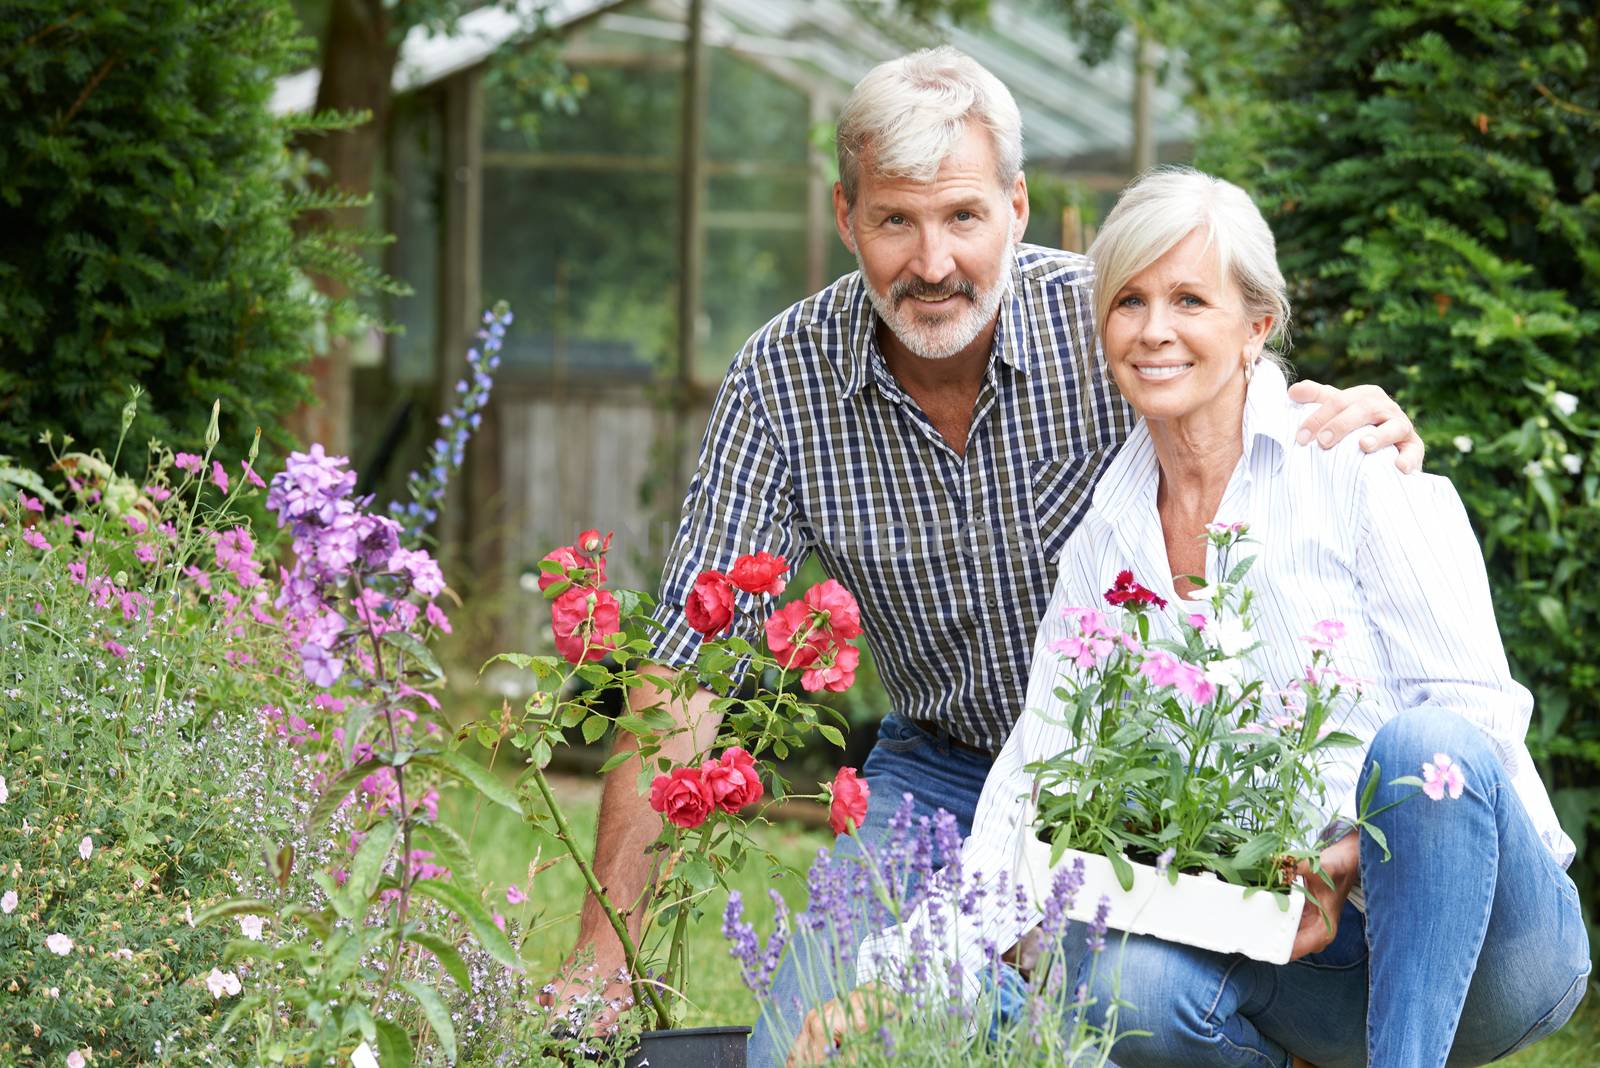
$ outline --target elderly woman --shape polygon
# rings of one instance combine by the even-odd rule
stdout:
[[[1150,1032],[1118,1042],[1113,1055],[1121,1067],[1370,1065],[1397,1068],[1484,1064],[1549,1034],[1568,1018],[1585,990],[1589,947],[1574,885],[1563,869],[1573,857],[1524,744],[1532,697],[1509,675],[1478,546],[1454,489],[1446,479],[1397,472],[1390,451],[1365,455],[1351,442],[1327,451],[1292,447],[1301,415],[1270,346],[1283,332],[1290,312],[1270,230],[1246,193],[1228,183],[1187,169],[1152,172],[1125,191],[1089,253],[1096,266],[1094,305],[1109,371],[1141,420],[1095,490],[1090,512],[1069,540],[1036,649],[1026,708],[986,781],[962,867],[993,876],[1014,866],[1031,777],[1024,767],[1072,746],[1054,697],[1061,661],[1047,646],[1066,633],[1061,608],[1096,603],[1112,576],[1126,567],[1174,604],[1192,590],[1186,575],[1214,577],[1216,562],[1204,536],[1208,523],[1246,521],[1260,551],[1249,577],[1258,634],[1267,642],[1255,660],[1269,689],[1285,687],[1304,670],[1297,636],[1327,617],[1346,621],[1340,668],[1369,681],[1343,729],[1370,741],[1330,774],[1330,796],[1353,797],[1374,767],[1416,770],[1438,750],[1452,754],[1467,783],[1459,801],[1399,805],[1375,818],[1394,854],[1386,863],[1372,838],[1332,826],[1321,859],[1335,886],[1307,883],[1336,922],[1333,933],[1308,905],[1289,965],[1278,966],[1140,936],[1113,941],[1093,973],[1098,1007],[1110,1006],[1114,981],[1125,1003],[1116,1030]],[[960,938],[967,977],[984,973],[981,945],[1014,945],[1035,922],[992,893]],[[863,947],[861,974],[890,974],[875,956],[901,940],[892,931]],[[1152,637],[1177,638],[1177,610],[1152,616]],[[1412,791],[1380,784],[1375,807]]]

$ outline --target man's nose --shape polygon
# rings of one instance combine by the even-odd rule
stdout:
[[[956,268],[949,239],[940,227],[928,227],[921,230],[915,257],[909,266],[910,271],[925,282],[937,284],[950,277]]]

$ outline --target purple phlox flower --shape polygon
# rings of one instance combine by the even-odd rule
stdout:
[[[1175,847],[1169,847],[1158,855],[1156,859],[1155,868],[1158,875],[1165,875],[1175,857],[1176,851]]]
[[[389,571],[404,575],[413,589],[424,597],[431,599],[443,591],[445,587],[442,573],[437,563],[425,550],[396,549],[386,565]]]
[[[344,671],[344,658],[334,657],[329,649],[313,641],[309,641],[301,645],[300,652],[303,673],[312,684],[321,687],[331,687]]]
[[[236,570],[244,562],[254,563],[253,556],[255,544],[247,528],[241,526],[237,526],[214,535],[215,540],[214,553],[218,565],[229,570]]]
[[[359,518],[358,526],[361,558],[365,566],[376,569],[386,567],[400,546],[399,541],[401,530],[400,524],[387,516],[364,515]]]
[[[1088,949],[1095,954],[1105,950],[1105,933],[1107,929],[1110,905],[1109,896],[1103,895],[1100,901],[1089,927],[1087,942]]]
[[[344,499],[355,489],[356,477],[354,472],[346,470],[347,458],[327,455],[320,443],[313,443],[308,451],[291,453],[284,469],[272,478],[266,505],[279,515],[280,525],[329,525],[341,511],[348,510],[350,504]]]

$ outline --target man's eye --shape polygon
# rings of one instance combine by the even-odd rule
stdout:
[[[963,210],[955,213],[955,220],[962,222],[972,221],[976,216],[971,212]]]
[[[886,218],[886,222],[890,225],[898,226],[904,224],[905,220],[905,216],[898,214],[891,214]]]

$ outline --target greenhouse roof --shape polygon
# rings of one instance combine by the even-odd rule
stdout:
[[[987,24],[908,29],[903,20],[890,18],[892,2],[879,3],[883,18],[860,0],[706,0],[705,41],[767,68],[774,76],[838,100],[875,64],[918,47],[947,42],[969,54],[998,75],[1013,92],[1022,114],[1029,158],[1061,160],[1127,147],[1132,139],[1133,64],[1125,46],[1095,69],[1085,65],[1061,18],[1041,0],[990,0]],[[584,21],[612,36],[674,41],[684,39],[686,0],[525,0],[520,14],[491,6],[462,17],[457,34],[440,38],[418,28],[407,37],[393,83],[397,93],[422,88],[485,61],[505,42],[527,31],[530,15],[542,8],[546,26],[562,31]],[[1181,103],[1181,86],[1158,85],[1152,108],[1157,143],[1188,140],[1193,122]],[[314,103],[319,72],[314,69],[280,79],[272,102],[275,112],[306,110]]]

